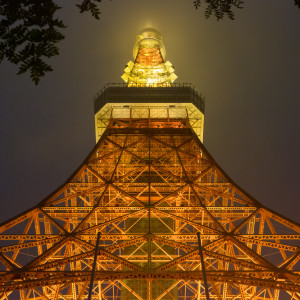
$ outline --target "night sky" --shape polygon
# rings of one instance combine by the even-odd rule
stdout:
[[[167,52],[167,58],[174,66],[178,78],[176,82],[191,82],[206,99],[204,144],[218,163],[236,183],[264,205],[296,221],[300,221],[299,177],[300,127],[299,115],[300,111],[300,11],[291,0],[245,0],[244,9],[236,11],[236,21],[226,20],[218,22],[214,19],[205,20],[203,10],[193,10],[192,0],[114,0],[102,2],[101,20],[97,21],[88,15],[80,15],[74,1],[63,1],[69,5],[59,12],[68,27],[64,32],[67,38],[60,44],[61,54],[50,61],[55,71],[46,75],[36,88],[27,75],[17,76],[17,67],[5,62],[0,65],[1,112],[0,121],[1,146],[0,163],[1,172],[0,185],[0,223],[37,204],[67,179],[92,149],[95,143],[93,107],[93,97],[107,82],[122,82],[120,78],[126,63],[132,59],[132,51],[137,33],[145,27],[151,26],[161,31]]]

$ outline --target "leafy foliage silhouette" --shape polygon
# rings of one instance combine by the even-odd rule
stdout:
[[[38,84],[41,78],[48,72],[53,70],[48,62],[51,57],[59,54],[59,49],[57,45],[65,37],[61,32],[66,26],[61,19],[55,17],[55,13],[61,8],[52,0],[0,0],[0,63],[5,59],[19,67],[19,74],[30,72],[30,76],[34,83]],[[204,14],[206,18],[214,17],[218,20],[223,19],[225,16],[234,21],[235,16],[233,12],[233,8],[242,8],[243,0],[193,0],[194,8],[199,9],[203,4],[205,7]],[[89,12],[95,19],[99,19],[100,15],[99,4],[102,0],[81,0],[81,3],[76,5],[79,9],[80,13]],[[300,0],[294,0],[296,6],[300,7]]]
[[[57,11],[61,8],[52,0],[0,0],[0,63],[5,57],[10,62],[18,66],[19,70],[18,75],[28,71],[33,82],[37,85],[42,77],[48,72],[53,70],[48,62],[49,58],[59,54],[59,49],[57,45],[65,37],[60,30],[66,27],[62,20],[54,16]],[[101,0],[83,0],[82,3],[77,5],[80,9],[80,13],[86,12],[90,12],[94,18],[99,19],[100,12],[98,4]]]
[[[205,1],[198,0],[194,0],[193,4],[196,9],[200,8],[202,3],[203,2],[204,2],[206,6],[204,14],[206,18],[207,19],[211,17],[211,16],[215,16],[217,20],[223,19],[226,15],[229,19],[234,20],[235,16],[232,10],[233,7],[241,9],[244,2],[241,0],[203,0]]]
[[[59,49],[56,44],[63,39],[64,35],[57,30],[65,27],[64,23],[60,20],[54,17],[55,12],[60,8],[51,0],[41,0],[37,1],[31,0],[0,0],[0,12],[1,16],[0,27],[0,62],[6,57],[10,62],[19,66],[19,74],[29,71],[32,80],[37,84],[42,76],[47,72],[52,71],[51,66],[45,62],[45,58],[49,58],[59,54]]]

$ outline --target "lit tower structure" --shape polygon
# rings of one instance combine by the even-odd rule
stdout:
[[[300,299],[300,247],[300,225],[267,208],[244,191],[228,177],[203,146],[204,99],[189,85],[172,83],[177,78],[170,63],[165,61],[165,52],[160,34],[152,29],[141,31],[134,48],[134,62],[129,62],[122,77],[126,81],[125,85],[107,85],[95,98],[95,123],[97,144],[85,160],[63,185],[34,207],[0,225],[0,299],[87,299],[97,236],[100,232],[100,245],[97,254],[94,283],[92,287],[92,299],[186,300],[206,299],[204,284],[203,268],[206,272],[210,299]],[[200,233],[204,262],[202,266],[198,248],[197,233]]]

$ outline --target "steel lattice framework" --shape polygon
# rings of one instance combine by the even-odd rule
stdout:
[[[300,226],[265,207],[248,195],[229,178],[208,153],[191,128],[173,128],[170,119],[163,128],[139,128],[135,125],[116,128],[113,121],[91,153],[73,175],[53,194],[34,208],[2,224],[0,228],[1,299],[85,299],[88,290],[97,232],[101,233],[93,295],[93,299],[205,299],[196,233],[200,231],[211,299],[280,299],[284,299],[300,299],[299,257]]]
[[[128,86],[108,87],[96,96],[94,107],[97,144],[82,164],[62,186],[35,207],[0,225],[0,300],[27,299],[79,300],[87,298],[94,259],[96,240],[100,232],[100,246],[96,263],[95,280],[92,289],[92,299],[105,300],[191,300],[206,299],[197,238],[200,233],[210,298],[216,300],[237,299],[300,299],[300,225],[265,207],[237,186],[217,164],[201,143],[203,138],[204,104],[203,98],[190,86],[172,84],[175,75],[170,63],[164,63],[163,59],[165,51],[158,31],[147,30],[139,34],[135,48],[135,63],[129,63],[123,76]]]

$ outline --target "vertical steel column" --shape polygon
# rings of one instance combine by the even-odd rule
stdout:
[[[148,268],[150,271],[151,267],[151,250],[152,252],[151,245],[151,202],[151,152],[150,154],[151,146],[151,139],[149,134],[148,136],[149,140],[148,141],[148,152],[149,150],[148,159],[148,202]],[[149,127],[150,125],[150,107],[149,109]]]
[[[94,279],[95,272],[97,259],[99,246],[100,236],[100,232],[98,232],[96,244],[95,249],[93,265],[91,277],[89,291],[88,300],[91,300],[92,291]]]
[[[201,262],[203,275],[204,281],[205,291],[206,295],[206,299],[209,300],[210,300],[209,295],[207,280],[206,276],[206,272],[204,262],[203,254],[202,249],[200,236],[200,232],[197,232],[198,243],[199,249],[200,258]]]

